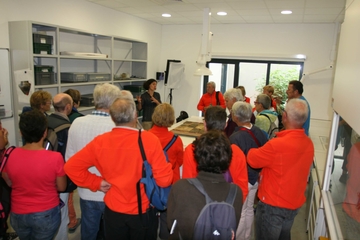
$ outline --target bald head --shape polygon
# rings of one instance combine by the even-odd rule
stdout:
[[[56,112],[65,113],[63,114],[69,115],[71,112],[73,104],[73,100],[72,100],[71,96],[65,93],[60,93],[56,95],[55,95],[53,99],[53,106]]]

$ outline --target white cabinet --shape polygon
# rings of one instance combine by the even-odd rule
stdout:
[[[29,21],[18,21],[9,23],[10,48],[12,65],[12,71],[27,69],[31,69],[34,73],[29,80],[32,84],[32,92],[40,89],[48,91],[53,95],[71,88],[79,90],[83,94],[91,94],[96,84],[106,82],[114,84],[122,88],[126,85],[141,85],[147,79],[147,43],[115,36],[106,35],[102,35],[64,27]],[[19,99],[18,94],[14,91],[14,104],[15,112],[21,112],[23,106],[30,104]],[[94,107],[81,107],[79,111],[86,111]],[[19,87],[14,78],[14,89]]]

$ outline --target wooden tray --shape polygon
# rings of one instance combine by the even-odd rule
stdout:
[[[184,123],[177,127],[172,130],[175,134],[181,135],[198,137],[199,136],[205,132],[204,128],[204,124],[202,122],[198,122],[186,121]]]

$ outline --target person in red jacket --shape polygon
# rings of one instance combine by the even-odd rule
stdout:
[[[163,150],[172,140],[175,134],[168,130],[168,127],[170,127],[174,124],[175,120],[175,115],[173,107],[167,103],[162,103],[155,107],[152,117],[153,126],[149,131],[158,137],[161,143]],[[168,160],[172,165],[173,175],[173,179],[172,184],[173,184],[180,179],[180,168],[183,163],[183,144],[181,139],[178,135],[175,141],[167,151]],[[160,214],[160,228],[159,235],[160,239],[168,239],[170,234],[167,225],[167,212],[163,210]]]
[[[133,99],[124,98],[119,98],[110,106],[110,115],[116,126],[110,131],[96,137],[83,148],[71,157],[67,162],[64,169],[67,175],[79,186],[88,188],[92,191],[100,190],[105,192],[104,200],[105,204],[104,219],[105,239],[156,239],[156,227],[158,219],[150,205],[149,200],[145,192],[144,185],[140,183],[141,205],[142,210],[139,214],[138,198],[136,184],[142,178],[143,160],[138,142],[140,133],[146,157],[152,169],[153,176],[158,186],[163,187],[167,187],[173,182],[173,173],[171,163],[167,163],[160,141],[155,135],[147,131],[140,131],[136,127],[137,120],[136,107]],[[94,165],[99,171],[101,176],[93,175],[88,169]]]
[[[305,193],[309,171],[311,165],[314,157],[314,147],[310,138],[305,134],[305,130],[302,127],[308,116],[308,107],[306,101],[299,99],[291,99],[287,104],[282,117],[285,130],[275,134],[278,136],[270,140],[263,146],[259,148],[254,148],[249,151],[247,155],[247,160],[250,166],[254,168],[262,168],[259,179],[258,197],[260,201],[257,206],[256,212],[255,229],[256,240],[265,239],[275,240],[280,239],[291,239],[290,231],[295,218],[300,208],[306,200]]]
[[[272,107],[275,112],[277,108],[277,104],[273,97],[274,91],[275,91],[274,87],[270,85],[267,85],[263,87],[263,94],[265,94],[269,96],[271,100],[271,107]]]
[[[203,112],[204,113],[210,106],[214,106],[218,105],[225,109],[226,107],[223,95],[222,94],[220,91],[216,92],[215,90],[216,86],[214,81],[213,83],[212,81],[207,83],[207,93],[203,94],[197,106],[197,108],[198,110]]]
[[[241,188],[243,195],[243,201],[245,200],[248,193],[248,176],[246,160],[244,154],[240,148],[234,144],[231,145],[232,153],[232,159],[229,168],[229,172],[231,176],[233,183],[237,184]],[[218,106],[214,106],[205,111],[204,125],[206,131],[212,130],[216,130],[223,131],[225,127],[227,118],[225,110]],[[183,170],[182,174],[182,178],[195,178],[198,174],[197,163],[195,159],[194,152],[194,144],[190,144],[185,148],[184,155]]]

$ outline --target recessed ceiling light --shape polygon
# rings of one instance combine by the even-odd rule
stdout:
[[[292,11],[290,10],[285,10],[281,11],[281,14],[292,14]]]
[[[224,16],[228,14],[225,12],[217,12],[217,15],[222,16]]]
[[[161,15],[163,16],[161,17],[171,17],[171,14],[165,13]]]

